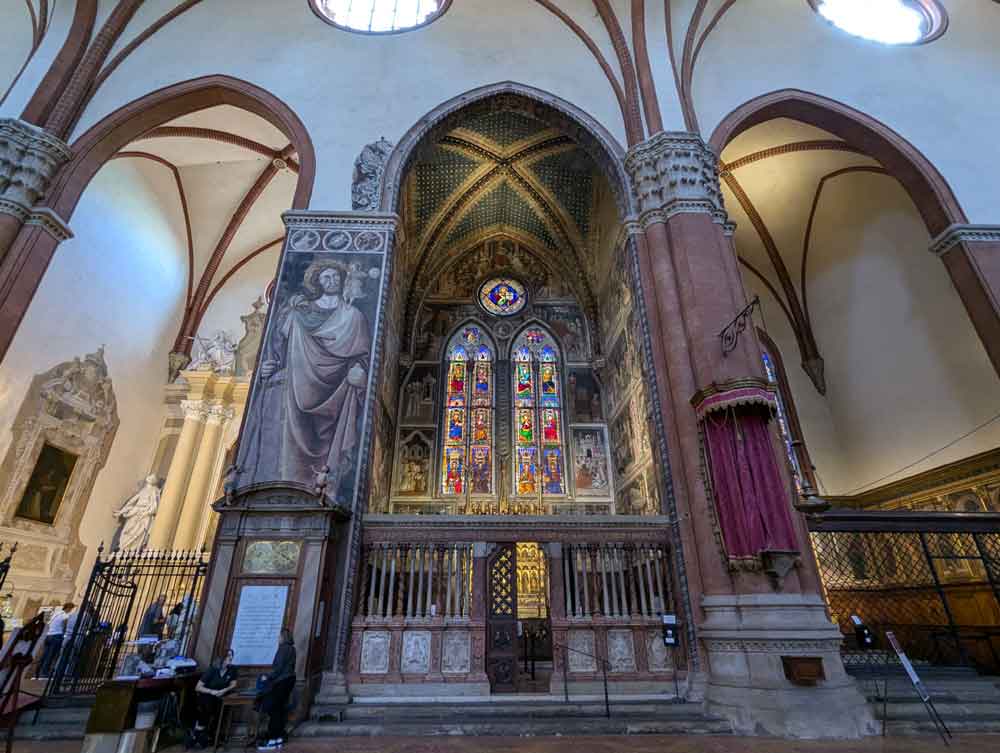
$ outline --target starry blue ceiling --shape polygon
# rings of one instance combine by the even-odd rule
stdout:
[[[523,113],[506,109],[476,112],[459,121],[424,150],[410,171],[408,222],[415,240],[421,247],[447,245],[460,241],[463,237],[501,224],[537,238],[541,246],[556,248],[558,238],[585,238],[590,230],[596,166],[586,152],[557,131]],[[468,187],[469,178],[478,171],[497,171],[487,179]],[[546,190],[539,192],[529,188],[532,182]],[[534,196],[531,204],[523,197],[529,192]]]

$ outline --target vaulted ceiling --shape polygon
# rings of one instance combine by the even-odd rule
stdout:
[[[583,246],[588,232],[596,168],[589,156],[567,136],[524,114],[508,110],[475,113],[427,148],[409,175],[408,193],[412,215],[408,228],[412,246],[421,253],[440,245],[449,246],[490,227],[499,226],[523,231],[548,249]]]

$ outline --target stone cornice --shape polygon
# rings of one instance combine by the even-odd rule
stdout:
[[[947,228],[931,242],[929,249],[931,253],[940,256],[948,252],[955,246],[961,243],[1000,243],[1000,225],[972,224],[953,224]]]
[[[643,227],[659,222],[664,222],[674,215],[684,213],[708,213],[719,225],[727,222],[718,173],[718,158],[697,134],[684,132],[662,132],[631,148],[625,160],[625,167],[631,178],[638,203],[638,218]]]
[[[46,207],[30,209],[21,203],[4,197],[0,197],[0,214],[7,214],[16,217],[22,224],[40,227],[59,242],[72,238],[73,234],[66,222],[53,211]]]
[[[295,228],[389,231],[395,232],[400,225],[400,217],[394,213],[355,211],[301,210],[291,210],[283,213],[282,218],[289,231]]]

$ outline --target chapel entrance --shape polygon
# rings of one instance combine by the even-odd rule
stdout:
[[[487,620],[487,672],[493,693],[547,692],[552,670],[551,626],[549,616],[549,581],[545,552],[537,543],[505,543],[497,547],[488,559],[487,578],[488,613]]]

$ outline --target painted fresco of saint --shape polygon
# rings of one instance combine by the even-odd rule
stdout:
[[[362,281],[344,264],[329,258],[318,258],[305,270],[301,288],[279,308],[260,358],[258,390],[261,394],[256,411],[257,427],[249,433],[248,450],[240,464],[253,474],[253,481],[288,481],[311,484],[317,473],[328,464],[334,481],[330,489],[336,489],[342,477],[349,473],[359,441],[371,346],[371,326],[367,318],[353,303],[361,294]]]

